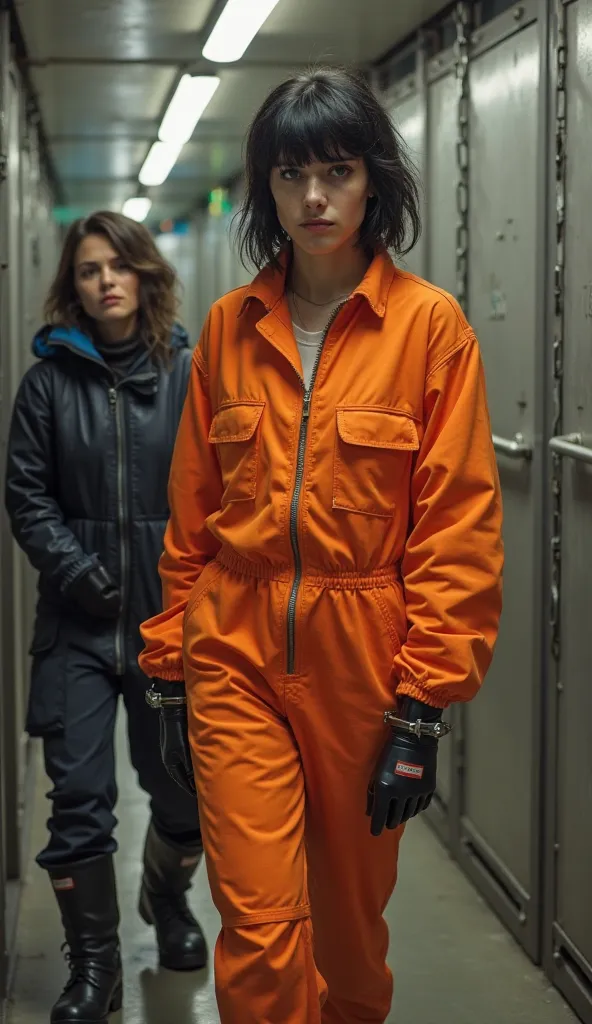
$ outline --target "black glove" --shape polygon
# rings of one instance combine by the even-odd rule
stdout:
[[[384,828],[394,829],[428,807],[436,787],[437,748],[439,740],[426,736],[417,737],[391,726],[390,735],[382,750],[373,776],[369,784],[366,814],[371,817],[371,834],[379,836]],[[441,720],[442,710],[406,697],[398,703],[397,716],[407,721],[435,722]]]
[[[188,734],[188,724],[186,704],[170,705],[160,706],[160,745],[162,761],[168,773],[177,784],[192,796],[196,796],[196,790]],[[178,683],[157,682],[156,687],[164,697],[184,697],[184,684]]]
[[[74,580],[65,593],[69,600],[78,605],[89,614],[101,618],[110,619],[115,618],[119,615],[121,607],[120,592],[104,567],[98,564]]]

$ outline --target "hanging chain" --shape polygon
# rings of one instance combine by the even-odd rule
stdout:
[[[556,436],[562,432],[562,401],[564,322],[565,250],[566,152],[566,75],[567,53],[566,12],[564,0],[555,0],[555,12],[557,27],[555,120],[555,156],[556,236],[554,279],[553,393],[553,416],[552,433]],[[561,518],[562,460],[560,456],[552,452],[552,526],[551,549],[551,605],[550,616],[552,653],[555,661],[560,662],[560,599],[561,543],[562,524]]]
[[[456,291],[458,302],[466,313],[468,300],[469,204],[469,57],[472,5],[464,0],[456,4],[454,18],[456,29],[455,56],[456,73],[459,91],[457,114],[457,123],[458,133],[456,147],[457,169],[458,175],[456,191],[457,214],[456,245]]]

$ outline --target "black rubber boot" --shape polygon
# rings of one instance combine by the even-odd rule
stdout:
[[[70,969],[70,978],[63,992],[51,1011],[50,1024],[105,1024],[109,1013],[119,1010],[122,1004],[122,975],[118,933],[119,917],[113,859],[110,854],[50,870],[49,874],[58,903],[64,928]]]
[[[161,966],[173,970],[198,970],[207,964],[208,954],[204,935],[188,906],[185,894],[201,859],[203,850],[201,846],[190,848],[173,844],[161,838],[151,822],[147,833],[144,852],[144,871],[140,893],[139,912],[145,923],[155,926]]]

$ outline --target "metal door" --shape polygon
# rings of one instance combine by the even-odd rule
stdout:
[[[424,187],[425,157],[425,141],[426,119],[424,99],[422,93],[416,92],[395,103],[391,111],[391,115],[395,124],[407,147],[411,158],[419,174],[422,191]],[[422,277],[426,277],[425,264],[425,236],[423,232],[414,248],[403,258],[399,262],[402,267]]]
[[[23,681],[27,671],[21,609],[23,604],[21,561],[4,516],[2,523],[2,582],[4,597],[1,628],[2,642],[3,700],[4,788],[5,810],[5,846],[7,879],[17,879],[20,873],[21,805],[20,797],[24,775],[24,760],[22,699]],[[15,79],[11,72],[7,77],[6,105],[7,123],[7,161],[2,222],[5,227],[8,259],[4,296],[2,343],[3,347],[2,407],[0,475],[4,478],[5,446],[13,398],[20,378],[21,318],[20,284],[21,207],[20,184],[20,95]]]
[[[429,213],[429,228],[425,236],[426,276],[432,282],[454,295],[456,286],[455,253],[457,220],[456,203],[456,158],[458,86],[455,74],[451,71],[429,81],[427,92],[427,151],[430,157],[427,161],[425,187],[427,209]],[[455,748],[459,740],[459,717],[452,708],[452,714],[444,716],[453,722],[454,732],[439,745],[437,790],[429,814],[432,823],[444,841],[451,842],[450,828],[454,826],[449,817],[457,817],[456,808],[451,807],[457,796]]]
[[[4,178],[4,161],[7,147],[6,114],[7,73],[9,38],[8,11],[0,11],[0,158],[2,165],[0,176],[0,472],[2,472],[3,461],[1,448],[4,425],[5,385],[5,361],[4,340],[6,336],[7,254],[7,242],[5,226],[6,204],[6,186]],[[8,948],[6,912],[5,823],[5,761],[3,737],[1,723],[5,721],[4,687],[0,686],[0,1018],[2,1014],[7,991]],[[3,586],[0,590],[0,657],[4,676],[3,617],[6,598]],[[3,578],[5,532],[0,526],[0,578]]]
[[[537,246],[544,243],[537,235],[538,107],[540,49],[536,22],[477,55],[470,65],[470,209],[469,314],[482,348],[504,501],[504,609],[494,662],[482,691],[466,709],[465,720],[460,859],[463,866],[534,958],[538,955],[539,770],[536,761],[540,732],[539,625],[540,502],[533,487],[533,468],[527,457],[535,435],[537,410],[535,340],[537,333]]]
[[[556,458],[553,473],[560,486],[560,517],[553,547],[560,559],[559,630],[555,637],[556,673],[549,717],[556,729],[552,770],[555,792],[550,794],[550,804],[556,812],[548,842],[548,856],[552,869],[547,892],[549,908],[546,939],[546,962],[554,982],[561,987],[583,1019],[592,1022],[592,626],[592,233],[588,215],[592,202],[592,0],[578,0],[566,6],[567,56],[565,255],[561,437],[550,440]]]
[[[8,955],[7,884],[6,858],[7,834],[12,819],[7,811],[7,796],[10,792],[11,781],[7,771],[7,760],[4,739],[4,731],[8,708],[7,689],[10,682],[10,665],[5,628],[6,607],[10,602],[10,594],[4,583],[7,552],[11,543],[0,519],[0,577],[3,583],[0,593],[0,650],[3,684],[0,688],[0,1016],[3,1009],[7,991]],[[4,443],[8,394],[8,377],[6,343],[8,331],[8,232],[7,228],[8,204],[6,177],[6,168],[8,145],[8,107],[9,101],[8,60],[10,32],[8,11],[0,11],[0,152],[1,164],[0,185],[0,475],[3,471],[4,457]]]
[[[457,169],[456,146],[458,134],[458,83],[455,75],[452,71],[428,83],[428,151],[430,155],[426,178],[427,207],[429,212],[429,232],[427,236],[427,273],[430,281],[454,295],[456,288],[455,255],[457,219],[456,192]]]

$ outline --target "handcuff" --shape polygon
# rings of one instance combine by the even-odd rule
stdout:
[[[419,739],[423,736],[427,736],[437,740],[441,739],[452,730],[452,726],[448,723],[439,720],[434,722],[425,722],[420,719],[414,721],[410,721],[398,717],[396,713],[392,711],[388,711],[384,713],[384,722],[393,728],[405,732],[414,736]]]
[[[174,696],[168,697],[164,696],[159,692],[155,690],[155,683],[153,682],[151,688],[145,692],[145,699],[147,704],[153,709],[158,710],[167,707],[180,707],[186,705],[187,701],[185,695],[181,696]]]

